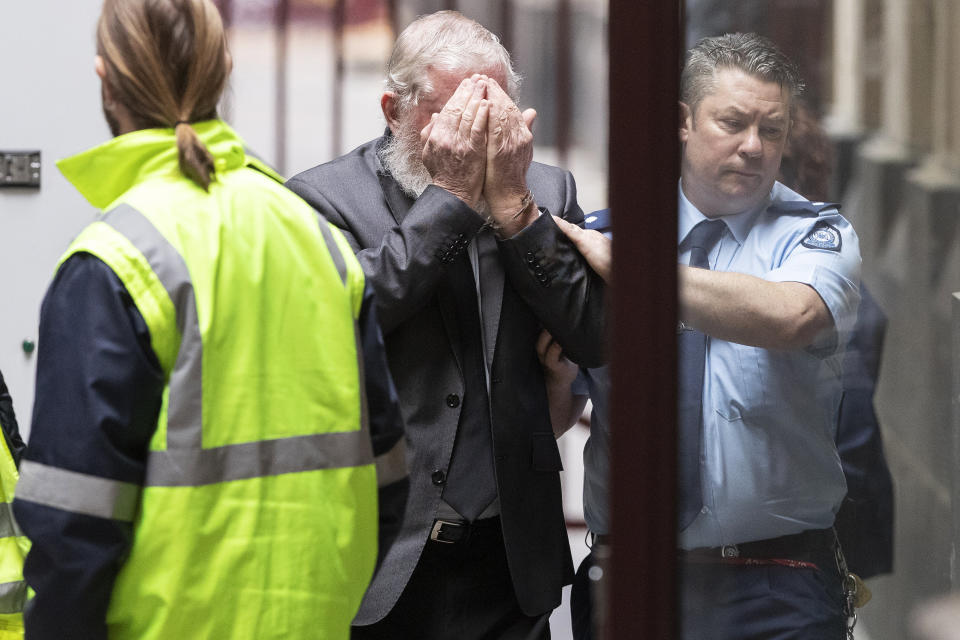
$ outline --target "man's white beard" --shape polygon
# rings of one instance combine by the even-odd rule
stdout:
[[[422,161],[421,155],[423,146],[420,141],[420,132],[416,128],[412,118],[407,117],[400,120],[400,126],[380,152],[380,158],[383,165],[406,194],[416,200],[433,181]]]
[[[404,193],[414,199],[419,197],[433,181],[422,160],[423,145],[420,140],[420,130],[416,129],[412,118],[401,118],[399,127],[379,152],[382,165],[389,171]],[[490,212],[485,198],[481,197],[475,210],[484,217]]]

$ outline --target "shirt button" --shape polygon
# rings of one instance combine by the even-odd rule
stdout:
[[[451,393],[446,398],[446,402],[447,406],[451,408],[457,408],[460,404],[460,397],[456,394]]]
[[[703,506],[700,511],[701,514],[708,514],[710,511],[708,507],[707,506]]]
[[[436,486],[440,486],[444,484],[446,477],[444,471],[438,469],[432,472],[431,477],[432,484]]]

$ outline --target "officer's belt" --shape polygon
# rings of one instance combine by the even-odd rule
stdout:
[[[797,559],[812,552],[832,552],[836,543],[836,535],[832,528],[817,530],[809,530],[796,534],[774,538],[716,547],[706,547],[687,550],[678,549],[678,556],[681,561],[692,561],[690,562],[717,560],[733,558],[780,559]]]

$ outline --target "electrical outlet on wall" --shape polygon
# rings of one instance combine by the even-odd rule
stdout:
[[[40,174],[41,168],[40,151],[0,151],[0,187],[40,187]]]

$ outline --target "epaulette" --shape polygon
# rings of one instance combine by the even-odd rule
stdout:
[[[837,203],[823,202],[812,202],[805,200],[787,200],[774,202],[768,207],[767,211],[772,213],[794,215],[814,215],[819,216],[826,212],[838,212],[841,206]]]
[[[602,233],[606,233],[612,231],[610,208],[598,210],[586,215],[584,219],[584,225],[586,229],[596,230]]]

